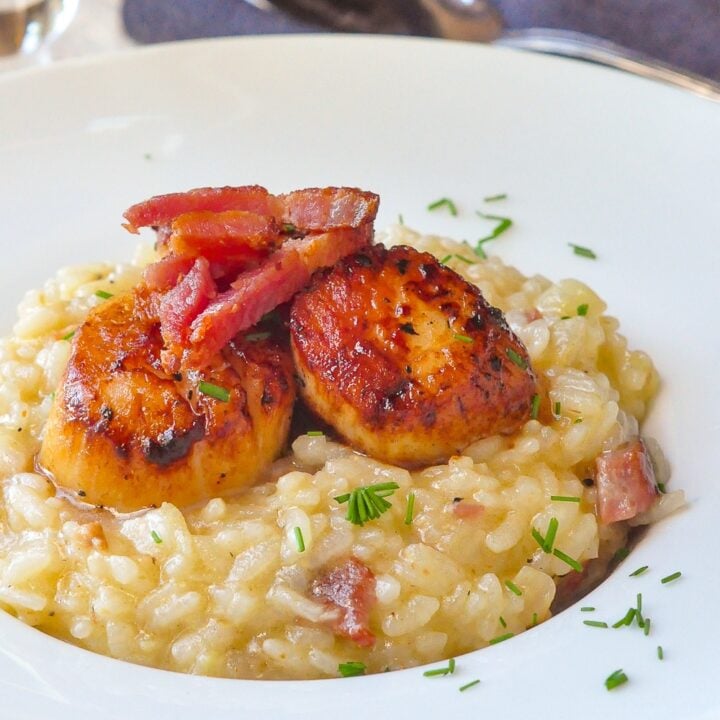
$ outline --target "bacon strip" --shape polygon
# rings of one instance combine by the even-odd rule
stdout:
[[[165,291],[172,287],[181,281],[183,277],[187,274],[194,263],[193,258],[178,257],[174,255],[169,255],[156,262],[147,266],[143,272],[143,276],[145,283],[150,290],[159,291]]]
[[[283,209],[282,222],[292,225],[305,232],[322,231],[344,228],[357,228],[374,220],[378,210],[379,198],[376,194],[353,188],[312,188],[295,191],[278,197],[282,204]]]
[[[290,299],[307,284],[313,272],[321,268],[334,265],[339,259],[366,246],[372,240],[372,226],[365,225],[356,230],[346,229],[289,240],[257,268],[241,275],[232,285],[232,289],[220,295],[199,315],[192,321],[189,346],[179,363],[183,367],[203,367],[226,344],[238,333],[254,325],[267,313]]]
[[[602,453],[596,460],[597,509],[600,521],[605,524],[633,518],[638,514],[647,511],[654,503],[659,493],[651,460],[645,444],[639,437],[611,451]]]
[[[186,213],[206,211],[213,212],[222,212],[230,210],[242,210],[260,215],[277,216],[281,211],[279,202],[262,186],[239,186],[241,187],[200,188],[180,193],[174,193],[156,196],[130,207],[124,214],[127,223],[125,227],[135,234],[140,227],[156,227],[169,224],[172,220]]]
[[[361,647],[368,647],[374,645],[375,639],[369,628],[370,610],[375,601],[375,576],[369,568],[356,558],[352,557],[342,565],[335,568],[314,581],[311,591],[315,597],[323,600],[328,607],[334,607],[340,610],[340,618],[333,624],[334,633],[352,640]]]

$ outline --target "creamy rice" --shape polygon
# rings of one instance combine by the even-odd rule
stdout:
[[[232,498],[216,499],[184,512],[170,505],[119,518],[106,510],[76,507],[33,469],[48,410],[70,351],[67,336],[100,300],[95,291],[123,292],[133,286],[153,254],[145,250],[132,266],[99,265],[62,271],[41,290],[27,293],[12,335],[0,342],[0,607],[41,630],[90,650],[138,663],[185,672],[245,678],[312,678],[337,676],[339,663],[362,660],[370,672],[413,666],[477,649],[507,632],[518,633],[549,617],[558,581],[573,571],[565,562],[542,551],[532,536],[533,527],[544,534],[552,517],[560,522],[555,546],[582,563],[610,554],[625,541],[625,526],[599,527],[594,510],[595,490],[581,481],[591,473],[596,456],[634,435],[659,384],[655,369],[645,353],[630,350],[601,299],[580,281],[526,277],[494,257],[478,263],[466,246],[396,226],[377,239],[388,244],[405,243],[434,253],[479,287],[488,301],[503,310],[510,325],[525,344],[548,402],[513,438],[494,436],[477,442],[447,464],[412,473],[361,456],[323,436],[301,436],[293,441],[291,454],[275,463],[269,481]],[[327,609],[307,592],[314,577],[352,555],[365,563],[377,577],[376,597],[369,624],[378,641],[370,649],[335,636],[326,622]],[[345,520],[346,508],[332,499],[360,485],[389,481],[398,483],[389,512],[360,528]],[[415,493],[413,523],[404,523],[409,492]],[[551,501],[550,495],[581,497],[581,503]],[[306,551],[298,552],[294,528],[301,528]],[[579,316],[576,309],[586,303],[587,315]]]

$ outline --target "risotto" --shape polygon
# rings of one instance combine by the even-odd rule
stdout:
[[[388,245],[402,243],[431,252],[480,288],[487,301],[502,310],[513,331],[524,342],[538,378],[542,402],[516,435],[485,437],[445,464],[411,472],[366,458],[319,432],[296,436],[291,451],[272,466],[266,481],[240,493],[182,510],[168,503],[130,516],[75,503],[33,469],[53,395],[69,356],[71,333],[107,292],[117,294],[134,287],[153,252],[144,248],[130,266],[97,265],[63,270],[41,290],[27,293],[11,337],[0,340],[0,607],[34,627],[89,650],[152,667],[231,678],[317,678],[338,676],[340,665],[354,660],[373,672],[409,667],[466,653],[534,626],[606,573],[610,557],[627,542],[627,523],[599,524],[596,513],[596,488],[592,480],[596,456],[634,437],[658,386],[658,376],[647,354],[630,350],[601,299],[580,281],[527,277],[493,257],[480,261],[463,245],[396,226],[377,238]],[[367,609],[374,643],[358,643],[333,633],[317,578],[354,557],[374,574],[374,596]],[[372,483],[396,483],[386,513],[361,527],[346,520],[347,506],[335,499]],[[546,552],[540,542],[554,525],[556,554]]]

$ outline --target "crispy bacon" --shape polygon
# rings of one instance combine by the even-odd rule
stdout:
[[[645,444],[641,438],[636,438],[611,451],[602,453],[596,460],[597,509],[600,521],[606,524],[630,519],[647,510],[653,505],[659,493],[651,460]]]
[[[281,243],[280,232],[273,218],[241,210],[231,210],[220,212],[199,211],[182,214],[172,221],[165,243],[170,252],[181,257],[204,257],[211,261],[226,263],[250,262],[266,256]]]
[[[242,187],[201,188],[179,193],[174,193],[156,196],[130,207],[123,215],[127,221],[125,227],[135,234],[140,227],[157,227],[167,225],[173,220],[183,214],[202,211],[221,212],[232,210],[241,210],[257,214],[276,217],[279,213],[281,205],[265,188],[258,186],[240,186]]]
[[[165,291],[179,283],[188,272],[195,262],[192,258],[178,257],[174,255],[167,255],[157,262],[147,266],[143,273],[143,278],[148,288],[154,291]]]
[[[205,366],[211,357],[238,333],[254,325],[267,313],[290,299],[305,286],[315,270],[333,265],[341,258],[358,250],[368,244],[372,238],[372,229],[370,225],[362,225],[358,230],[345,229],[290,240],[268,258],[256,269],[240,275],[230,290],[220,295],[199,315],[192,321],[189,346],[173,369]]]
[[[186,341],[191,320],[204,310],[216,294],[216,289],[210,272],[208,260],[199,256],[190,270],[180,282],[162,297],[159,307],[159,315],[162,336],[167,348],[172,348],[174,344],[180,344]]]
[[[369,623],[370,610],[375,601],[375,576],[369,568],[353,556],[343,564],[331,570],[314,581],[311,592],[315,597],[324,601],[327,606],[336,608],[341,611],[339,617],[333,626],[334,632],[340,636],[349,638],[361,647],[368,647],[374,644],[376,637],[370,632]]]
[[[344,228],[356,228],[374,220],[378,209],[379,199],[376,194],[352,188],[343,188],[329,187],[304,189],[278,196],[283,206],[282,222],[294,226],[304,232],[323,231]]]

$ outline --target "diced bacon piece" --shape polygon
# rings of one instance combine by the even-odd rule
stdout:
[[[280,232],[273,218],[241,210],[231,210],[221,212],[198,211],[182,214],[172,221],[166,243],[170,251],[178,256],[195,257],[202,256],[211,261],[224,262],[246,262],[265,257],[281,243]]]
[[[271,310],[290,299],[308,283],[313,272],[321,268],[334,265],[337,261],[367,245],[372,240],[372,225],[364,225],[357,230],[343,229],[326,233],[288,240],[256,269],[241,274],[228,291],[221,294],[192,322],[190,338],[191,346],[185,350],[180,363],[182,367],[200,368],[205,366],[215,354],[239,332],[252,326]]]
[[[597,509],[600,521],[605,524],[630,519],[650,508],[659,494],[650,457],[644,442],[638,437],[611,451],[602,453],[596,460]]]
[[[484,506],[478,503],[471,501],[460,500],[453,503],[453,513],[459,518],[463,520],[472,520],[480,518],[484,514],[485,510]]]
[[[167,346],[183,343],[186,341],[191,322],[205,309],[216,294],[215,286],[210,272],[208,260],[202,257],[196,259],[194,264],[185,277],[162,297],[159,307],[159,315],[163,340]]]
[[[283,206],[282,222],[296,227],[304,232],[321,231],[343,228],[356,228],[374,221],[378,210],[379,198],[376,194],[353,188],[329,188],[311,188],[292,192],[278,197]]]
[[[157,262],[147,266],[143,272],[143,276],[145,283],[150,290],[159,291],[165,291],[179,283],[183,277],[187,274],[194,263],[193,258],[179,257],[172,255],[167,255]]]
[[[127,223],[125,227],[132,233],[143,227],[167,225],[176,218],[186,213],[205,211],[214,212],[223,212],[229,210],[241,210],[263,215],[275,217],[281,213],[282,205],[265,188],[258,186],[243,186],[239,187],[200,188],[180,193],[174,193],[156,196],[130,207],[124,214]]]
[[[363,648],[374,644],[375,638],[369,628],[370,611],[375,600],[375,576],[369,568],[356,558],[352,557],[344,563],[315,580],[312,586],[312,593],[315,597],[324,601],[327,606],[336,608],[341,611],[338,620],[334,622],[333,629],[336,634],[350,639]]]

